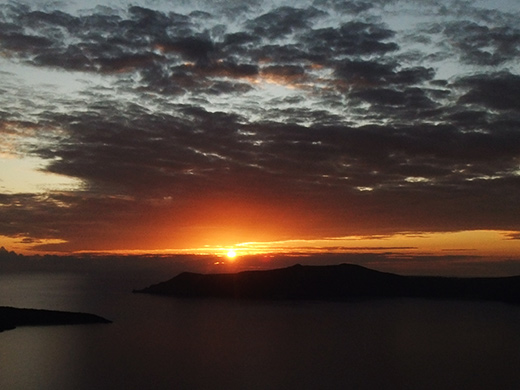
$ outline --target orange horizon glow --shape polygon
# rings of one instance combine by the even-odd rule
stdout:
[[[253,241],[232,243],[228,242],[224,245],[205,245],[201,247],[185,248],[126,249],[106,250],[83,250],[66,252],[40,251],[44,253],[67,254],[86,254],[143,255],[147,254],[166,255],[184,254],[197,255],[213,255],[219,257],[225,257],[229,260],[237,260],[239,256],[265,254],[298,254],[305,255],[329,253],[392,253],[406,255],[459,255],[511,257],[520,257],[520,240],[516,238],[519,232],[513,231],[489,230],[473,230],[469,231],[447,232],[398,233],[389,235],[332,237],[309,239],[296,239],[273,241]],[[18,253],[29,254],[37,254],[38,250],[33,248],[36,244],[27,244],[16,239],[5,237],[0,237],[0,246]]]

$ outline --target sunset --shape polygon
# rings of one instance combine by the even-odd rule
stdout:
[[[0,175],[1,206],[0,243],[21,253],[73,253],[79,251],[184,250],[245,243],[302,240],[302,246],[314,246],[313,241],[346,237],[380,238],[406,234],[442,235],[452,242],[464,232],[488,232],[486,254],[493,254],[492,247],[508,247],[508,257],[520,253],[519,150],[519,30],[516,22],[519,8],[514,1],[451,2],[409,3],[303,2],[285,5],[265,2],[181,3],[155,2],[151,5],[72,1],[56,9],[44,2],[6,3],[1,16],[1,73],[2,93]],[[462,240],[459,249],[480,251],[479,241]]]
[[[0,0],[0,274],[75,275],[58,280],[69,289],[124,274],[114,285],[129,291],[164,281],[183,272],[215,274],[265,271],[299,265],[323,267],[347,263],[402,276],[463,277],[514,277],[520,274],[520,5],[518,0],[281,0],[170,1],[162,0]],[[83,310],[83,306],[58,306],[58,310]],[[88,283],[67,285],[77,278],[90,278]],[[90,300],[84,310],[97,311]],[[43,301],[26,302],[38,308]],[[4,287],[15,281],[6,276]],[[17,288],[3,287],[7,295]]]

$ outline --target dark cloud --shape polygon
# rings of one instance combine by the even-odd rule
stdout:
[[[360,1],[341,1],[335,0],[331,1],[327,0],[320,0],[315,3],[325,7],[331,7],[335,10],[343,13],[356,14],[356,15],[369,10],[375,5],[370,2]]]
[[[82,50],[76,47],[63,48],[63,51],[53,51],[46,53],[36,55],[32,60],[34,65],[56,67],[58,68],[64,67],[70,70],[76,70],[85,71],[94,69],[94,65],[88,57],[83,54]]]
[[[307,33],[304,37],[303,42],[309,46],[309,51],[315,53],[332,56],[345,55],[355,56],[360,55],[381,54],[397,50],[399,46],[394,42],[384,42],[394,37],[394,31],[376,24],[352,21],[344,24],[337,28],[328,28],[313,30]]]
[[[9,33],[0,33],[0,36],[2,47],[7,50],[17,52],[27,51],[30,52],[36,52],[40,49],[45,48],[52,46],[52,41],[45,37],[33,35],[28,35],[20,33],[14,32]]]
[[[47,28],[54,29],[57,27],[64,27],[68,29],[77,24],[78,20],[76,17],[60,11],[47,12],[37,11],[32,11],[27,13],[22,16],[22,22],[29,27],[34,28]]]
[[[339,63],[335,71],[338,77],[353,83],[358,83],[362,85],[400,84],[405,85],[409,85],[427,81],[433,78],[435,72],[430,68],[416,67],[412,68],[398,69],[397,63],[386,63],[374,61],[347,60]]]
[[[24,51],[24,57],[36,65],[61,67],[65,69],[112,72],[137,67],[146,67],[150,61],[158,60],[159,56],[151,52],[158,47],[165,51],[175,52],[186,60],[201,61],[208,61],[208,54],[212,49],[212,42],[203,37],[193,36],[189,16],[172,13],[168,15],[160,12],[141,7],[133,6],[128,9],[129,19],[110,13],[96,13],[77,17],[58,11],[48,13],[41,11],[32,12],[24,8],[18,10],[12,15],[11,24],[22,23],[39,32],[39,35],[28,35],[15,31],[4,33],[1,38],[2,47],[14,51]],[[35,58],[27,58],[29,53]],[[174,39],[168,39],[173,34]]]
[[[254,19],[247,22],[246,26],[253,34],[270,40],[282,38],[290,34],[300,30],[307,29],[311,26],[313,20],[326,14],[324,12],[312,7],[311,8],[303,9],[288,7],[279,7]]]
[[[201,65],[207,65],[210,61],[211,55],[214,50],[214,45],[209,39],[202,37],[187,37],[169,41],[159,42],[157,43],[162,51],[167,53],[171,52],[180,54],[184,59],[195,62]]]
[[[460,102],[467,104],[478,104],[492,109],[507,110],[513,110],[518,111],[520,107],[520,76],[505,72],[496,74],[484,74],[467,77],[460,79],[455,85],[466,88],[468,91],[461,96]]]
[[[399,106],[405,106],[406,110],[417,108],[430,108],[434,106],[434,103],[427,97],[425,92],[418,88],[409,88],[402,91],[385,88],[379,89],[365,89],[356,92],[351,96],[362,99],[367,102],[378,105]]]
[[[461,60],[469,64],[484,65],[495,66],[517,58],[520,53],[520,29],[508,26],[492,27],[487,26],[468,21],[451,22],[444,28],[443,33],[448,39],[448,41],[457,46]]]
[[[225,47],[226,46],[246,45],[249,44],[258,44],[261,39],[260,35],[254,35],[249,33],[243,32],[238,32],[236,33],[231,33],[226,35],[223,43]]]

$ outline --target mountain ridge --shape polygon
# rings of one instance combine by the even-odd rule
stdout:
[[[357,265],[344,263],[339,265],[305,266],[298,264],[290,267],[267,270],[244,271],[236,273],[212,274],[204,274],[189,272],[184,272],[168,280],[133,292],[189,298],[199,298],[208,297],[242,299],[289,300],[318,300],[341,301],[381,298],[420,298],[470,300],[489,300],[520,304],[520,276],[500,277],[461,278],[434,276],[405,276],[373,270]]]

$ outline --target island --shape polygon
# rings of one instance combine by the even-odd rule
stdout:
[[[299,264],[286,268],[258,271],[245,271],[237,273],[205,274],[185,272],[167,281],[150,286],[133,292],[179,297],[194,298],[208,297],[242,299],[281,300],[312,300],[345,301],[390,298],[416,298],[462,300],[488,300],[520,304],[520,276],[506,277],[463,278],[426,276],[406,276],[372,270],[358,265],[348,264],[317,266],[304,266]]]
[[[92,324],[99,323],[111,323],[111,321],[96,315],[87,313],[71,312],[48,310],[29,309],[25,308],[3,307],[0,307],[0,332],[13,329],[19,326],[54,325]]]

